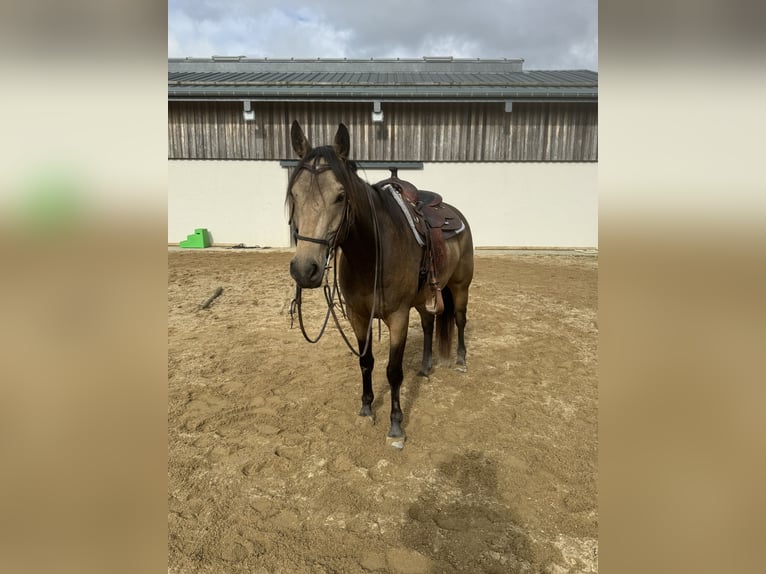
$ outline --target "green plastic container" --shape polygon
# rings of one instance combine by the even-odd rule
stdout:
[[[205,248],[210,246],[211,244],[208,231],[206,228],[197,228],[193,235],[188,235],[186,240],[179,243],[180,248]]]

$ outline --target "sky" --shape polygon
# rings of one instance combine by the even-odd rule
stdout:
[[[598,4],[597,0],[404,0],[369,2],[345,0],[326,0],[311,2],[304,0],[168,0],[168,57],[246,56],[253,58],[421,58],[425,56],[451,56],[455,58],[523,58],[525,70],[584,69],[598,71]]]

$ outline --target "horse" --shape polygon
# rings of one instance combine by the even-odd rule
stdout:
[[[400,449],[404,439],[402,427],[403,414],[400,403],[400,389],[403,379],[403,358],[408,331],[410,309],[414,307],[419,312],[424,338],[420,376],[427,376],[432,368],[432,339],[436,322],[437,351],[441,360],[449,359],[453,342],[455,325],[458,333],[456,369],[466,371],[465,327],[469,288],[473,275],[473,243],[470,228],[462,213],[449,204],[465,225],[460,233],[442,242],[442,261],[432,286],[423,281],[424,249],[416,239],[391,187],[371,185],[358,176],[356,163],[349,159],[350,139],[347,127],[340,123],[332,144],[313,148],[296,119],[291,126],[291,144],[300,161],[289,179],[286,198],[290,229],[296,245],[289,269],[299,295],[301,289],[320,288],[333,256],[336,260],[335,273],[347,316],[357,340],[362,382],[361,408],[358,415],[373,418],[372,405],[374,397],[372,379],[374,360],[372,345],[372,325],[375,318],[382,320],[390,332],[389,356],[386,372],[391,394],[390,428],[387,435]],[[431,304],[435,288],[444,302],[437,316]]]

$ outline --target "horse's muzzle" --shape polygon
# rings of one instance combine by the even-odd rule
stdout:
[[[324,266],[313,259],[309,258],[304,259],[295,257],[290,264],[290,274],[296,282],[301,288],[315,288],[320,287],[324,273]]]

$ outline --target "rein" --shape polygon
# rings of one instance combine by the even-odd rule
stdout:
[[[373,230],[375,249],[375,261],[373,285],[373,297],[366,335],[365,346],[361,352],[357,351],[344,333],[335,310],[336,305],[335,301],[336,295],[338,300],[337,307],[339,307],[344,318],[347,318],[337,281],[337,264],[330,265],[336,258],[339,245],[337,241],[340,230],[346,222],[348,226],[349,202],[349,194],[347,193],[343,219],[333,236],[333,242],[323,239],[307,237],[296,234],[297,239],[320,244],[328,246],[328,254],[324,269],[324,282],[323,291],[328,308],[321,328],[317,336],[312,339],[306,331],[302,314],[302,288],[296,284],[296,294],[290,305],[291,329],[293,326],[294,314],[297,309],[300,329],[304,337],[308,342],[313,344],[318,342],[324,333],[331,314],[339,333],[350,350],[355,356],[360,357],[368,352],[371,341],[372,326],[375,316],[382,250],[377,213],[370,191],[371,187],[367,186],[367,196],[372,216]],[[305,165],[303,169],[309,169],[315,177],[320,173],[330,168],[326,166]],[[330,287],[327,270],[333,267],[333,285]]]

